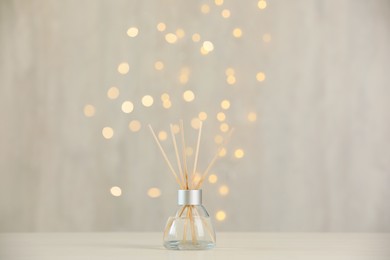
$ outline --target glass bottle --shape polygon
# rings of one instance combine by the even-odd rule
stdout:
[[[202,190],[178,190],[178,208],[176,214],[168,219],[164,232],[163,237],[164,246],[168,249],[179,250],[195,250],[210,249],[215,247],[216,241],[215,233],[209,214],[202,204]]]

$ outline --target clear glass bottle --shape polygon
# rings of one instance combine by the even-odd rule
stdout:
[[[163,238],[164,245],[167,249],[180,250],[195,250],[210,249],[215,247],[216,241],[215,233],[209,214],[202,204],[202,190],[178,190],[178,203],[179,207],[175,215],[169,218],[164,231]]]

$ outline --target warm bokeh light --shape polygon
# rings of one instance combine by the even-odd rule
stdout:
[[[225,0],[215,0],[215,4],[218,6],[219,6],[223,5],[224,1]]]
[[[89,105],[85,105],[84,108],[84,115],[87,117],[93,117],[95,114],[95,107],[93,105],[87,104]]]
[[[218,153],[218,156],[221,157],[225,157],[227,153],[227,152],[226,148],[221,148]]]
[[[183,95],[183,99],[187,102],[192,102],[195,98],[195,94],[192,92],[194,91],[188,90],[184,92]]]
[[[256,79],[260,82],[264,81],[266,77],[264,72],[258,72],[256,75]]]
[[[232,68],[230,67],[226,69],[225,72],[226,76],[233,76],[235,74],[235,70]]]
[[[169,33],[165,35],[165,40],[169,43],[171,44],[176,43],[176,42],[178,38],[175,34],[171,33]]]
[[[154,67],[155,69],[161,71],[159,70],[163,70],[164,66],[164,63],[160,61],[156,61],[154,64]]]
[[[158,133],[158,137],[160,141],[165,141],[167,138],[168,137],[167,132],[163,131],[161,131]]]
[[[234,157],[237,157],[235,158],[239,159],[244,157],[244,150],[242,149],[236,149],[234,152]]]
[[[221,112],[217,113],[217,120],[221,122],[225,121],[226,117],[225,113]]]
[[[114,133],[113,129],[110,127],[104,127],[102,130],[102,134],[105,139],[111,139],[113,137]]]
[[[111,187],[110,192],[113,196],[118,197],[122,195],[122,191],[120,187],[116,186],[112,186],[114,187]]]
[[[254,112],[249,112],[247,117],[248,121],[253,122],[255,122],[257,119],[257,114]]]
[[[116,87],[112,87],[108,89],[107,93],[107,97],[110,99],[117,99],[119,95],[119,89]]]
[[[123,101],[121,108],[124,113],[131,113],[133,111],[134,107],[133,103],[129,101],[125,101],[124,103]]]
[[[224,18],[229,18],[231,14],[230,10],[226,9],[224,9],[223,11],[222,9],[221,16]]]
[[[258,8],[261,9],[265,9],[267,6],[267,2],[264,0],[260,0],[258,3]]]
[[[202,5],[201,6],[201,12],[204,14],[206,14],[210,12],[210,8],[209,5],[205,4],[204,4]]]
[[[217,221],[224,221],[226,218],[226,213],[223,211],[221,210],[217,212],[215,216]]]
[[[223,100],[220,105],[222,109],[226,110],[230,108],[230,101],[228,100]]]
[[[159,188],[153,187],[149,189],[148,188],[147,195],[151,198],[157,198],[161,196],[161,190]]]
[[[216,135],[214,139],[214,142],[217,144],[222,144],[224,139],[221,135]]]
[[[229,85],[232,85],[236,83],[236,79],[235,76],[231,75],[229,75],[226,80]]]
[[[170,97],[168,93],[163,93],[161,96],[161,101],[169,101],[170,99]]]
[[[210,52],[214,50],[214,46],[212,42],[208,41],[204,41],[202,47],[203,45],[204,50],[207,50],[205,51]]]
[[[180,131],[180,126],[176,124],[173,125],[173,130],[174,134],[178,134]]]
[[[176,36],[179,38],[183,38],[185,35],[185,33],[183,29],[180,28],[176,30]]]
[[[223,132],[228,132],[229,130],[229,125],[226,123],[222,123],[220,126],[220,131]]]
[[[156,25],[158,26],[156,26],[158,31],[162,32],[166,30],[166,24],[162,22],[161,22]]]
[[[136,37],[138,35],[139,31],[139,29],[135,27],[130,27],[127,31],[127,35],[130,37]]]
[[[191,120],[191,124],[192,128],[197,129],[201,128],[200,127],[201,121],[199,118],[194,118]]]
[[[129,68],[130,68],[128,63],[127,62],[123,62],[119,64],[117,69],[120,74],[124,75],[128,73],[129,72]]]
[[[199,183],[199,181],[200,181],[202,177],[201,174],[197,173],[194,173],[196,174],[192,177],[193,183]]]
[[[149,95],[144,95],[146,96],[143,96],[142,100],[142,104],[146,107],[151,107],[153,105],[154,101],[153,97]]]
[[[166,109],[167,109],[171,108],[172,104],[170,100],[167,100],[163,101],[163,102],[162,106]]]
[[[189,79],[188,75],[184,74],[181,74],[179,77],[179,82],[182,84],[186,84],[187,83]]]
[[[179,77],[179,81],[181,84],[185,84],[187,83],[189,79],[190,71],[188,67],[185,67],[181,68]]]
[[[195,42],[199,42],[201,38],[201,36],[197,33],[196,33],[192,35],[192,40]]]
[[[242,37],[242,33],[243,34],[241,29],[239,28],[235,28],[232,33],[235,38],[239,38]]]
[[[141,124],[140,121],[136,120],[132,120],[131,122],[130,120],[129,127],[128,125],[130,131],[134,132],[138,132],[141,128]]]
[[[229,189],[228,186],[224,185],[223,185],[219,187],[219,191],[218,189],[220,195],[225,196],[229,193]]]
[[[209,50],[208,52],[203,46],[200,48],[200,52],[202,55],[206,55],[209,54]]]
[[[198,118],[203,121],[207,119],[207,113],[205,112],[201,112],[198,114]]]
[[[208,178],[209,183],[214,184],[217,182],[218,178],[215,174],[211,174]]]
[[[268,33],[264,33],[266,34],[263,34],[262,38],[265,43],[267,43],[271,41],[271,35]]]

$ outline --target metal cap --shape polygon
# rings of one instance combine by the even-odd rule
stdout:
[[[201,205],[202,203],[202,190],[178,190],[178,205]]]

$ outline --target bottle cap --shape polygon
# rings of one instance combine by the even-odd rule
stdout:
[[[178,190],[178,205],[201,205],[202,203],[202,190]]]

